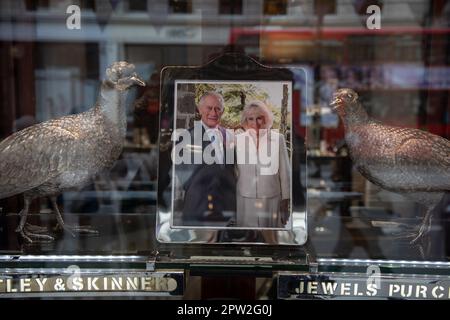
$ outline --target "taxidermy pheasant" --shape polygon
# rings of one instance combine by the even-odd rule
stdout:
[[[83,113],[71,115],[37,124],[19,131],[8,137],[0,143],[0,198],[4,198],[22,194],[24,198],[24,207],[20,214],[20,223],[16,230],[25,240],[31,243],[35,240],[50,241],[54,238],[46,233],[46,228],[31,225],[26,222],[30,204],[33,199],[43,197],[48,197],[52,203],[52,207],[57,219],[58,227],[73,234],[79,232],[96,233],[96,231],[78,226],[70,226],[64,223],[56,201],[57,196],[64,191],[85,186],[99,172],[111,168],[120,155],[123,147],[127,127],[125,101],[128,90],[134,85],[146,85],[134,71],[134,65],[123,61],[112,64],[106,71],[106,80],[102,83],[97,103],[93,108]]]
[[[442,137],[416,129],[397,127],[385,125],[369,118],[367,113],[359,102],[357,93],[351,89],[340,89],[335,92],[331,105],[334,111],[338,113],[343,123],[345,131],[345,140],[349,148],[351,157],[359,172],[368,180],[381,188],[404,195],[409,199],[424,205],[427,210],[419,229],[409,236],[413,237],[412,244],[417,241],[430,230],[433,209],[437,206],[445,194],[450,192],[450,141]]]

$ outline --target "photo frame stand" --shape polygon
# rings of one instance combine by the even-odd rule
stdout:
[[[255,241],[246,239],[218,241],[223,230],[207,230],[195,228],[176,228],[171,225],[171,209],[170,205],[171,185],[170,175],[171,165],[172,133],[174,132],[175,104],[176,81],[277,81],[294,82],[293,72],[286,68],[275,68],[264,66],[252,58],[242,53],[225,53],[203,66],[196,67],[184,66],[165,67],[161,72],[160,147],[158,174],[158,193],[156,237],[159,242],[158,251],[169,253],[170,258],[162,258],[171,261],[185,262],[189,264],[204,263],[212,265],[240,265],[254,262],[273,265],[297,263],[304,265],[307,260],[315,261],[314,255],[306,244],[307,234],[306,193],[304,188],[293,190],[292,195],[292,207],[293,219],[292,230],[256,230],[257,233],[271,232],[277,240],[273,242]],[[306,185],[299,174],[298,181],[291,181],[291,186]],[[299,156],[306,158],[305,149],[301,148],[303,153]],[[292,170],[297,173],[301,172],[299,167]],[[296,135],[295,130],[291,129],[290,135]],[[301,107],[293,104],[292,109]],[[301,137],[303,145],[305,137]],[[222,257],[218,260],[213,260],[217,257]],[[293,114],[300,114],[293,110]],[[240,261],[235,259],[241,257]]]

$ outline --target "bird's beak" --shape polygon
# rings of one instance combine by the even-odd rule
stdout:
[[[333,111],[336,111],[339,106],[342,103],[342,99],[337,97],[330,103],[330,107],[331,107]]]
[[[140,86],[146,86],[145,81],[141,79],[141,78],[136,75],[135,75],[131,77],[131,80],[136,84]]]

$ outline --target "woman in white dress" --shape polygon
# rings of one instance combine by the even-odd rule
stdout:
[[[288,209],[290,196],[290,170],[287,150],[284,136],[271,128],[273,123],[273,115],[264,103],[260,101],[254,101],[245,106],[241,118],[241,125],[246,131],[236,136],[237,200],[237,227],[283,228],[289,217]]]

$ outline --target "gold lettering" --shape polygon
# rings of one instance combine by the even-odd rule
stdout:
[[[424,298],[428,297],[427,296],[427,287],[423,285],[418,285],[416,288],[416,298],[419,298],[420,295]]]
[[[151,280],[151,278],[146,277],[142,277],[141,280],[141,290],[146,291],[151,291],[151,290],[150,286],[152,285]]]
[[[310,294],[317,294],[318,283],[314,281],[310,282],[308,282],[307,287],[307,292]]]
[[[112,277],[112,283],[111,290],[123,290],[123,280],[120,276],[118,279],[116,277]]]
[[[341,295],[351,295],[351,283],[341,283]]]
[[[20,279],[20,291],[23,292],[31,292],[31,287],[30,289],[31,283],[30,285],[31,279]]]
[[[36,278],[36,281],[39,287],[39,291],[43,292],[44,291],[44,287],[45,283],[49,280],[46,278]]]
[[[396,293],[400,292],[400,286],[395,284],[390,284],[389,287],[389,296],[393,296],[394,293]]]
[[[149,276],[150,283],[151,285],[150,290],[155,291],[159,290],[157,288],[157,287],[159,288],[158,278],[150,277]]]
[[[167,274],[156,273],[156,276],[149,276],[149,273],[146,273],[147,276],[136,276],[132,277],[122,276],[103,276],[93,277],[89,276],[83,277],[72,277],[72,282],[66,277],[57,277],[53,276],[47,277],[42,276],[38,277],[20,278],[0,278],[0,292],[11,293],[24,292],[36,292],[71,291],[81,291],[79,290],[92,291],[148,291],[171,292],[177,288],[178,284],[177,280],[172,278]],[[318,282],[312,282],[312,291],[313,294],[317,288]],[[69,281],[66,288],[66,281]]]
[[[94,278],[89,277],[87,278],[88,282],[88,290],[90,291],[94,289],[96,290],[100,290],[99,289],[96,284],[97,280],[98,282],[98,277],[94,277]]]
[[[300,282],[299,287],[295,289],[295,291],[297,294],[301,294],[304,293],[304,282],[302,282],[304,281]],[[449,293],[450,295],[450,292]]]
[[[408,285],[402,284],[401,287],[401,296],[404,297],[409,297],[411,296],[413,291],[413,287],[412,285]],[[406,292],[406,288],[408,289]]]
[[[139,282],[139,278],[135,277],[127,277],[126,280],[126,289],[129,290],[138,290]]]
[[[365,295],[361,292],[359,292],[359,285],[360,284],[356,283],[354,285],[354,290],[353,292],[354,296],[362,296]]]
[[[17,289],[15,288],[13,288],[13,283],[12,279],[7,279],[6,285],[7,283],[7,288],[6,292],[17,292]]]
[[[442,292],[443,290],[444,292],[444,288],[441,286],[437,286],[432,289],[432,294],[434,298],[440,299],[445,295]],[[441,291],[441,293],[439,294],[436,293],[437,290]]]

